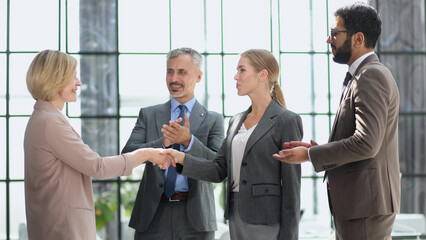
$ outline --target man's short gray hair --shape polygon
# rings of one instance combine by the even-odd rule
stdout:
[[[201,71],[203,62],[203,59],[199,52],[191,48],[178,48],[171,51],[167,54],[167,62],[169,62],[169,60],[177,57],[183,55],[189,55],[191,56],[193,60],[193,64],[197,66],[199,71]]]

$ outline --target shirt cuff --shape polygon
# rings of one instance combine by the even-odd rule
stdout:
[[[308,160],[312,162],[311,159],[310,154],[310,150],[312,149],[308,148]]]
[[[188,148],[184,149],[183,153],[184,151],[186,153],[190,151],[194,142],[194,137],[191,133],[191,140],[188,146]],[[186,148],[183,146],[182,144],[183,148]]]

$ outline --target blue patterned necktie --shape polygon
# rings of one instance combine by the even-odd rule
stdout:
[[[166,178],[164,190],[164,194],[169,198],[175,193],[175,187],[176,177],[177,175],[175,167],[174,168],[171,164],[168,168],[168,173]],[[182,122],[180,124],[182,127],[184,124],[184,116],[187,112],[187,109],[185,105],[179,105],[180,113],[178,118],[182,118]],[[173,148],[179,151],[180,151],[180,148],[181,144],[173,144]]]

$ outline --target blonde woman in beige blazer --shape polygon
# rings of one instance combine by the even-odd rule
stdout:
[[[159,149],[141,149],[117,156],[101,157],[86,145],[61,111],[65,102],[76,102],[76,92],[81,83],[76,76],[77,61],[71,56],[61,52],[52,50],[46,50],[39,53],[30,65],[27,75],[27,88],[36,101],[33,112],[27,126],[24,140],[25,162],[25,191],[26,213],[29,239],[76,239],[80,240],[89,239],[96,239],[95,213],[93,199],[91,177],[102,179],[126,175],[130,175],[133,168],[147,161],[156,160],[155,164],[162,166],[161,161],[168,161],[163,157],[159,156]]]

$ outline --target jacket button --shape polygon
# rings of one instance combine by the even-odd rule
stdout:
[[[247,181],[246,180],[242,180],[242,184],[245,185],[247,184]]]
[[[163,188],[163,183],[160,183],[159,186],[161,188]]]
[[[265,193],[269,193],[269,191],[267,187],[265,190]]]
[[[247,166],[247,162],[243,162],[242,165],[243,166]]]

